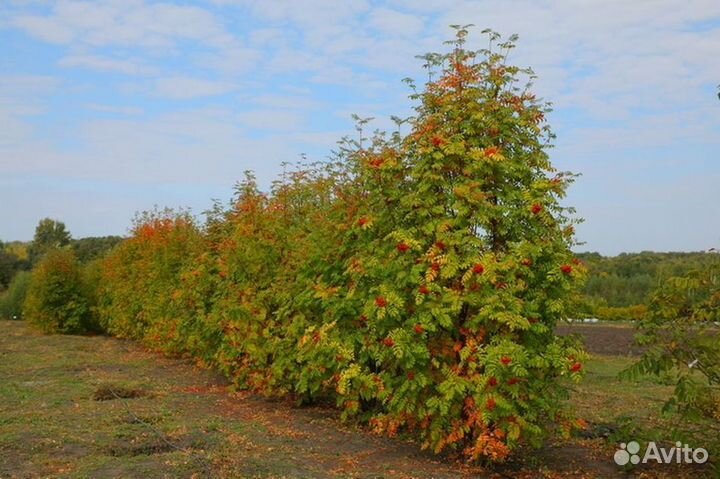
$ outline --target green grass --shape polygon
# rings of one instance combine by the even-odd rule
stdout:
[[[711,460],[716,462],[720,449],[720,440],[717,435],[718,426],[717,422],[706,421],[688,422],[675,413],[663,413],[663,406],[672,395],[674,389],[672,377],[646,377],[636,381],[619,380],[617,375],[637,359],[628,357],[594,356],[587,364],[587,376],[574,392],[572,402],[579,416],[589,422],[588,434],[604,437],[600,446],[609,452],[619,443],[633,440],[643,444],[652,441],[667,447],[674,447],[676,440],[694,447],[702,447],[709,451]],[[704,468],[699,470],[680,467],[673,471],[667,466],[657,468],[671,475],[666,477],[720,477],[720,471]]]
[[[661,409],[665,401],[671,396],[673,387],[653,378],[647,378],[637,381],[621,381],[618,377],[618,373],[633,363],[635,359],[627,357],[599,356],[594,356],[585,364],[586,374],[585,380],[575,387],[576,391],[573,397],[573,403],[586,420],[594,422],[610,422],[615,420],[619,417],[630,417],[642,425],[651,426],[659,423],[660,418],[657,414]]]
[[[354,477],[355,470],[382,471],[388,464],[400,471],[415,468],[409,458],[418,453],[417,448],[403,443],[386,442],[363,432],[340,427],[331,411],[308,408],[297,410],[283,402],[274,402],[230,392],[215,373],[199,368],[187,360],[166,358],[144,350],[134,343],[105,337],[45,336],[32,332],[21,322],[0,321],[0,478],[13,477],[131,478],[180,477],[278,478],[283,477]],[[452,466],[435,462],[428,456],[419,455],[418,470],[427,470],[426,477],[453,477],[443,473]],[[112,391],[140,391],[138,398],[95,400],[106,395],[109,386]],[[391,459],[381,458],[388,450],[393,450]]]
[[[0,475],[61,475],[72,472],[75,477],[113,477],[115,468],[131,475],[154,474],[166,466],[147,455],[134,454],[145,446],[151,448],[161,441],[157,435],[140,424],[132,424],[122,401],[94,401],[93,394],[101,384],[112,384],[116,387],[138,388],[150,392],[154,397],[132,399],[132,411],[142,417],[156,417],[155,426],[160,433],[169,437],[187,437],[202,425],[173,415],[164,397],[167,391],[180,384],[181,378],[170,377],[161,381],[149,376],[137,376],[134,372],[145,369],[152,363],[152,358],[120,354],[113,341],[102,338],[64,337],[60,342],[44,336],[23,336],[21,341],[15,331],[10,331],[11,335],[3,337],[1,343],[4,359],[1,367],[0,398],[4,406],[0,411],[0,422],[3,426],[0,436]],[[180,475],[194,469],[195,465],[189,466],[186,454],[175,450],[162,459],[173,464],[172,470]],[[111,359],[119,360],[116,364],[108,364]],[[122,448],[128,442],[132,447]],[[4,323],[6,331],[11,325]],[[198,461],[207,459],[199,456]]]

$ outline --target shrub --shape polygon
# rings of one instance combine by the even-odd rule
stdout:
[[[694,423],[701,418],[707,420],[702,427],[720,428],[720,340],[718,326],[720,319],[720,263],[716,259],[712,265],[683,276],[668,279],[653,293],[647,314],[638,325],[637,342],[647,348],[640,360],[621,374],[624,378],[633,379],[641,375],[668,376],[673,378],[675,385],[674,395],[665,405],[665,411],[674,411]]]
[[[81,268],[72,251],[68,249],[55,249],[47,252],[36,266],[31,275],[26,298],[24,304],[23,313],[28,322],[45,332],[53,333],[79,334],[98,330],[92,314],[91,307],[85,284],[83,280]]]
[[[225,216],[225,229],[212,248],[217,254],[215,266],[204,269],[207,284],[214,282],[215,299],[209,309],[205,328],[218,338],[215,362],[240,384],[268,394],[293,394],[303,401],[335,396],[329,379],[344,363],[336,361],[343,348],[312,354],[303,346],[306,335],[314,337],[323,326],[323,317],[330,318],[334,312],[318,299],[330,300],[341,289],[329,282],[338,280],[345,268],[344,262],[353,246],[346,225],[350,217],[348,203],[353,194],[343,176],[345,170],[336,170],[334,164],[317,168],[306,168],[290,174],[275,185],[271,195],[261,194],[251,176],[239,185],[233,207]],[[350,318],[357,318],[350,300],[339,305]]]
[[[100,323],[110,333],[117,336],[142,340],[166,352],[183,350],[177,343],[185,338],[179,334],[178,328],[182,319],[193,314],[181,301],[184,284],[181,273],[186,266],[195,262],[204,245],[203,238],[192,217],[187,213],[167,210],[146,212],[136,218],[131,238],[121,243],[107,256],[101,260],[97,307]]]
[[[14,277],[9,285],[7,290],[0,295],[0,317],[4,319],[21,319],[23,305],[27,292],[31,276],[30,272],[24,271],[19,271]]]

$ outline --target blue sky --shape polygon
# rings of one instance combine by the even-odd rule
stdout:
[[[186,206],[199,213],[211,205],[211,198],[229,199],[233,185],[247,168],[255,170],[262,185],[268,185],[286,161],[296,160],[302,152],[312,159],[324,159],[342,136],[353,132],[351,113],[377,117],[374,127],[390,127],[389,115],[406,116],[412,107],[402,77],[425,78],[417,54],[439,50],[452,33],[447,25],[458,23],[478,25],[470,46],[481,46],[480,29],[488,27],[507,35],[518,32],[521,41],[509,60],[537,71],[536,93],[555,104],[550,121],[558,137],[551,155],[556,166],[582,174],[566,199],[586,221],[577,229],[582,248],[613,255],[622,251],[700,250],[720,246],[720,103],[715,93],[720,80],[720,3],[716,0],[531,1],[349,0],[258,1],[233,0],[158,2],[148,0],[40,1],[3,0],[0,9],[0,240],[31,239],[38,220],[47,215],[64,221],[75,237],[125,233],[135,211],[161,206]]]

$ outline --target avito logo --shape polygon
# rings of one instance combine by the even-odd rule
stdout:
[[[661,464],[668,464],[672,463],[683,464],[702,464],[708,461],[708,453],[706,449],[702,448],[692,448],[678,441],[673,448],[666,449],[658,446],[655,442],[649,442],[644,452],[641,457],[640,450],[641,448],[639,443],[635,441],[620,444],[620,448],[614,453],[614,459],[617,464],[623,466],[629,463],[634,464],[654,462]]]

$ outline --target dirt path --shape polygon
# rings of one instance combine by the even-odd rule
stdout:
[[[185,360],[163,358],[132,343],[104,337],[40,336],[17,322],[0,322],[0,478],[15,477],[161,478],[210,477],[366,478],[545,477],[627,477],[610,462],[606,448],[592,440],[577,440],[535,452],[519,453],[516,462],[493,471],[467,467],[424,453],[412,442],[382,438],[340,423],[332,408],[296,408],[290,404],[231,392],[220,377]]]

